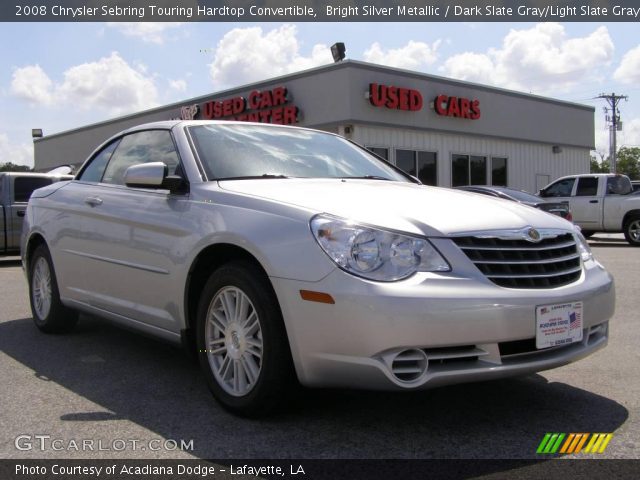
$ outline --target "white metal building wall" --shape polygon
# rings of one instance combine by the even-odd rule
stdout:
[[[536,185],[536,175],[547,175],[550,181],[562,176],[589,172],[590,164],[589,149],[584,148],[561,146],[561,153],[553,153],[553,145],[491,138],[394,128],[363,125],[354,125],[351,137],[356,142],[366,146],[390,147],[390,160],[395,163],[394,149],[398,148],[402,149],[423,150],[437,152],[438,166],[438,186],[451,186],[451,154],[464,154],[503,157],[507,158],[508,187],[524,190],[535,193],[542,185]],[[540,176],[538,183],[545,178]]]

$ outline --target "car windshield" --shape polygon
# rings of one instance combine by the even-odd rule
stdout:
[[[362,178],[410,182],[410,178],[363,149],[338,136],[309,130],[256,125],[228,124],[188,126],[196,150],[209,179],[213,180],[247,178]]]

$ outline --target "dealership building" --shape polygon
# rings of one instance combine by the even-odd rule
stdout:
[[[590,150],[594,149],[594,107],[588,106],[409,71],[350,60],[340,62],[191,99],[68,131],[34,139],[35,167],[37,171],[46,171],[65,164],[79,166],[98,145],[117,132],[137,124],[172,119],[201,119],[249,121],[303,126],[338,133],[368,148],[428,184],[446,187],[473,184],[501,185],[534,192],[559,176],[589,172]]]

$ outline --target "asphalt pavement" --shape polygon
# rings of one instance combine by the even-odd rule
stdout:
[[[306,390],[282,412],[268,419],[246,420],[226,413],[213,400],[196,365],[179,349],[83,315],[75,332],[65,335],[45,335],[36,329],[31,319],[25,279],[17,259],[0,259],[0,458],[128,458],[205,458],[320,459],[537,458],[535,451],[546,432],[601,432],[614,433],[606,451],[597,458],[640,458],[640,328],[638,274],[640,270],[640,248],[631,248],[617,235],[605,235],[590,240],[595,255],[616,278],[617,310],[611,325],[609,347],[581,361],[565,367],[520,378],[447,387],[415,393],[393,393],[338,390]],[[94,450],[73,447],[91,441]]]

